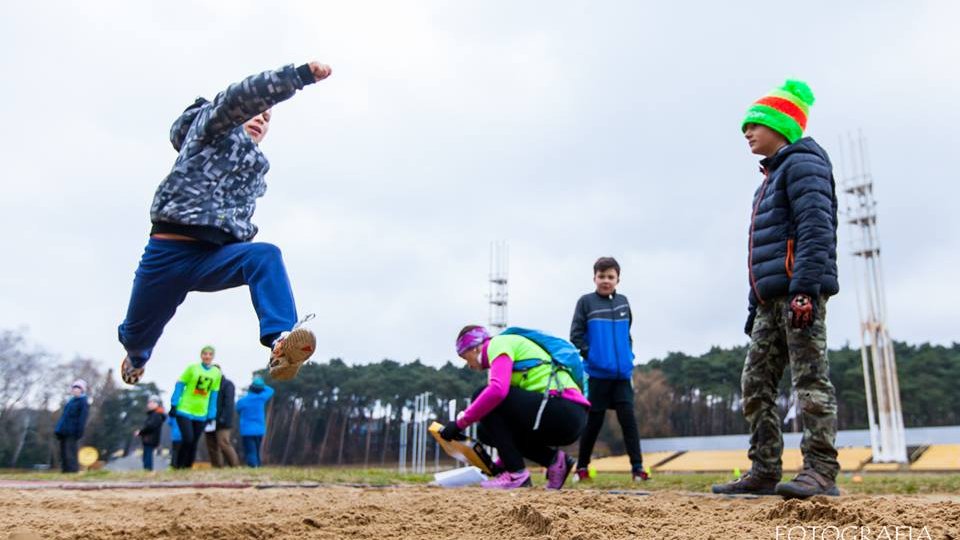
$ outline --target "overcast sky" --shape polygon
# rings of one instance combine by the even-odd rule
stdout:
[[[337,356],[356,364],[388,358],[439,365],[456,357],[451,343],[462,324],[486,322],[489,243],[500,238],[510,243],[509,322],[566,335],[576,299],[592,289],[592,263],[599,255],[615,255],[624,267],[620,288],[633,303],[635,351],[640,362],[676,350],[698,355],[713,345],[742,345],[747,292],[746,250],[751,198],[762,177],[738,129],[747,105],[788,77],[807,80],[817,96],[807,130],[839,161],[839,138],[861,129],[868,141],[876,187],[892,335],[901,341],[949,343],[958,339],[960,254],[957,164],[960,81],[956,2],[492,2],[101,2],[4,2],[0,10],[0,88],[2,183],[0,214],[5,246],[0,275],[0,329],[26,328],[30,339],[66,360],[81,354],[115,368],[123,355],[115,331],[125,312],[134,271],[147,239],[152,194],[176,158],[167,138],[170,124],[197,95],[211,97],[230,83],[262,70],[315,59],[331,64],[334,75],[275,108],[272,128],[262,147],[272,165],[254,220],[262,230],[257,238],[282,247],[301,313],[316,312],[317,362]],[[243,385],[267,359],[246,287],[216,294],[191,293],[165,331],[145,377],[167,389],[205,343],[215,344],[225,373]],[[841,294],[829,303],[830,344],[858,343],[858,322],[847,230],[841,229]]]

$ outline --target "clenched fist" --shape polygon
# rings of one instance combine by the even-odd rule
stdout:
[[[308,63],[309,68],[315,79],[318,82],[330,76],[332,72],[331,66],[315,61],[313,61]]]

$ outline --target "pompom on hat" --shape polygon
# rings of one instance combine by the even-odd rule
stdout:
[[[758,99],[749,107],[741,126],[741,131],[745,130],[747,124],[753,123],[765,125],[781,134],[792,144],[801,138],[806,127],[809,110],[815,100],[814,94],[808,85],[803,81],[787,79],[784,84]]]

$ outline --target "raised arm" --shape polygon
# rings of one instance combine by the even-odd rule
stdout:
[[[265,71],[233,84],[216,96],[212,102],[202,106],[197,121],[197,134],[199,138],[207,140],[215,138],[241,125],[248,120],[277,104],[293,96],[296,91],[308,85],[328,77],[331,72],[330,67],[315,61],[295,67],[291,64],[276,70]]]

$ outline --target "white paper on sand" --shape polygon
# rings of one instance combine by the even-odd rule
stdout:
[[[434,476],[434,483],[439,486],[444,487],[462,487],[477,484],[488,479],[478,467],[472,466],[467,467],[463,467],[437,473]]]

